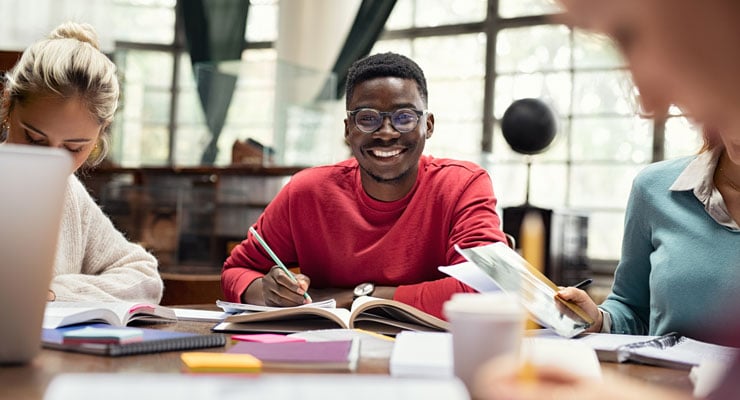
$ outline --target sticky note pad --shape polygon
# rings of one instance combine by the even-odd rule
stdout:
[[[276,343],[299,342],[303,342],[307,341],[303,338],[276,334],[245,334],[241,335],[232,335],[230,339],[237,341],[255,342],[266,343]]]
[[[143,340],[143,332],[141,329],[122,327],[123,328],[91,327],[85,327],[80,329],[76,329],[64,332],[63,337],[63,344],[101,343],[102,344],[123,344],[139,342]]]
[[[181,354],[181,359],[185,365],[186,369],[191,372],[226,373],[245,373],[260,372],[262,365],[261,361],[252,355],[246,354],[216,353],[204,352],[187,352]]]

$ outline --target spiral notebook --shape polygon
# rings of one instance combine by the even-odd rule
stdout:
[[[129,329],[142,331],[143,337],[141,341],[120,344],[116,343],[78,343],[74,344],[64,343],[64,333],[68,331],[90,327],[110,328],[110,325],[100,324],[80,326],[73,326],[54,329],[43,329],[42,336],[42,344],[44,348],[66,351],[109,356],[120,356],[185,350],[225,346],[227,340],[225,335],[219,334],[200,334],[166,331],[139,327],[133,328],[125,327],[116,329]]]

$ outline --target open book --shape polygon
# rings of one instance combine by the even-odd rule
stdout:
[[[280,332],[284,333],[323,329],[346,328],[358,328],[380,333],[394,335],[404,330],[425,331],[446,331],[449,327],[449,323],[411,306],[397,301],[365,296],[361,296],[354,301],[350,310],[330,307],[326,308],[302,306],[294,307],[269,307],[263,311],[248,311],[230,316],[211,330],[219,332]],[[255,307],[251,305],[243,305],[247,307]],[[220,305],[226,304],[219,301]]]
[[[740,349],[703,342],[672,333],[661,336],[650,336],[594,333],[585,335],[576,339],[591,346],[596,352],[600,361],[623,362],[627,361],[664,367],[688,370],[706,361],[729,364],[736,356],[740,355]]]
[[[43,323],[43,328],[50,329],[84,323],[103,323],[115,326],[127,326],[131,321],[143,319],[166,320],[177,320],[175,312],[169,308],[152,304],[125,302],[48,302],[45,311]]]
[[[493,281],[503,291],[516,297],[538,323],[551,329],[562,337],[573,337],[587,329],[594,322],[583,309],[574,303],[563,299],[557,296],[558,287],[539,271],[533,267],[517,253],[502,242],[464,249],[456,245],[455,249],[477,268],[470,269],[470,264],[460,265],[462,272],[457,271],[457,266],[439,267],[441,271],[469,285],[480,292],[491,291],[490,286],[483,286],[482,283]]]

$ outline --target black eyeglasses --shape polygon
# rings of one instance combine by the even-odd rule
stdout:
[[[418,110],[407,108],[398,109],[392,112],[381,112],[374,109],[366,108],[361,108],[351,111],[347,110],[348,117],[353,119],[355,124],[359,130],[365,133],[372,133],[379,129],[382,125],[385,117],[390,117],[391,124],[395,130],[401,133],[406,133],[415,129],[420,119],[428,110]]]

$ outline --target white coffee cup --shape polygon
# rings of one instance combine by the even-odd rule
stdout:
[[[444,304],[444,313],[451,325],[451,330],[453,338],[454,372],[456,376],[462,380],[470,390],[475,374],[482,364],[496,357],[509,355],[516,356],[519,351],[524,330],[526,313],[524,309],[515,298],[502,292],[494,293],[460,293],[456,294]]]

